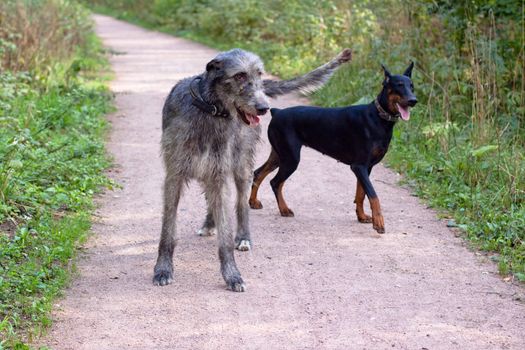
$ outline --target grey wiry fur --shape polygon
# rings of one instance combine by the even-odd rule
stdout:
[[[341,64],[350,60],[351,58],[351,51],[347,48],[337,57],[331,61],[303,76],[285,81],[263,80],[265,94],[271,97],[289,93],[298,90],[305,93],[312,92],[321,87],[325,84],[332,74]]]
[[[263,64],[259,57],[252,53],[237,49],[220,54],[207,64],[205,73],[181,80],[172,90],[166,100],[163,110],[163,132],[161,144],[166,172],[164,188],[164,207],[162,229],[153,280],[155,285],[165,285],[172,282],[173,274],[172,256],[177,243],[176,228],[176,215],[178,203],[185,186],[190,179],[197,179],[202,185],[208,205],[208,212],[200,234],[211,234],[216,231],[218,236],[221,273],[227,285],[231,290],[240,292],[246,289],[234,259],[234,247],[240,250],[249,250],[251,246],[247,199],[253,171],[255,147],[260,137],[260,126],[250,127],[246,124],[257,124],[257,116],[265,113],[269,107],[267,98],[299,90],[308,90],[323,84],[339,65],[351,59],[351,52],[347,49],[330,62],[303,76],[287,81],[262,80]],[[213,116],[192,105],[192,97],[189,92],[190,85],[195,86],[195,77],[201,78],[200,92],[203,100],[230,114],[229,118]],[[237,226],[235,239],[233,239],[229,210],[226,204],[228,193],[226,182],[229,177],[233,177],[237,192],[236,205]]]

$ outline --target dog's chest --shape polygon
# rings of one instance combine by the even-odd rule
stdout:
[[[371,157],[371,163],[375,165],[381,161],[387,153],[389,145],[389,142],[383,141],[385,142],[375,142],[372,146],[370,151]]]
[[[211,136],[204,142],[200,143],[196,151],[192,155],[188,155],[191,159],[192,174],[196,179],[205,180],[210,177],[226,173],[232,168],[233,154],[234,147],[233,140]]]
[[[197,152],[195,152],[192,158],[191,165],[193,176],[200,180],[206,180],[210,178],[229,176],[235,169],[243,164],[245,155],[252,152],[251,148],[253,143],[249,141],[251,137],[239,130],[228,130],[228,132],[210,134],[204,139],[200,140]]]

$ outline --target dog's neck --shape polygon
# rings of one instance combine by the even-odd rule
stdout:
[[[213,87],[213,81],[211,81],[208,77],[204,76],[203,75],[200,85],[200,91],[202,95],[202,96],[205,100],[206,101],[211,104],[215,104],[220,103],[220,100],[216,93],[214,88]]]
[[[379,105],[378,111],[380,115],[380,117],[386,120],[391,121],[397,121],[397,120],[399,116],[397,111],[392,111],[389,104],[388,97],[388,93],[386,88],[384,87],[379,94],[376,99]]]
[[[200,76],[194,79],[190,84],[190,93],[193,99],[193,104],[204,112],[212,114],[214,116],[225,118],[230,117],[230,113],[225,109],[223,104],[220,99],[215,92],[213,88],[213,83],[204,77]]]

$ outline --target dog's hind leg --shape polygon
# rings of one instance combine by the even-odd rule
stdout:
[[[279,155],[279,169],[275,177],[270,182],[273,191],[275,195],[281,216],[289,217],[293,217],[294,215],[293,211],[288,207],[284,199],[282,191],[285,182],[297,168],[300,160],[300,150],[302,146],[300,143],[295,140],[289,138],[282,140],[276,144],[276,149],[278,149]]]
[[[204,197],[206,197],[207,207],[207,213],[204,221],[201,228],[198,231],[198,235],[203,236],[212,236],[216,234],[215,221],[214,221],[212,212],[209,203],[207,196]]]
[[[244,174],[234,173],[234,180],[237,192],[236,203],[237,229],[237,233],[235,237],[235,245],[238,250],[243,251],[247,251],[251,249],[251,240],[249,226],[249,208],[246,199],[250,182],[249,175],[244,177]]]
[[[231,228],[227,206],[227,190],[225,180],[209,180],[206,184],[205,191],[216,226],[218,238],[219,250],[218,248],[222,275],[229,289],[238,292],[244,292],[246,288],[235,262],[234,255],[234,241]]]
[[[249,201],[249,204],[252,209],[262,209],[263,207],[261,202],[257,199],[257,195],[258,191],[260,185],[267,175],[268,175],[277,168],[279,167],[279,158],[276,152],[272,148],[271,152],[267,161],[260,167],[254,171],[253,179]]]
[[[168,169],[164,185],[164,203],[162,227],[161,235],[158,250],[158,256],[154,271],[153,284],[163,286],[171,283],[173,279],[173,253],[178,241],[176,230],[176,216],[178,204],[182,193],[184,182],[180,177],[171,175]]]
[[[372,223],[372,217],[366,214],[364,210],[364,201],[366,194],[362,185],[360,181],[358,180],[357,179],[357,183],[354,203],[356,204],[356,214],[359,222],[364,223]]]

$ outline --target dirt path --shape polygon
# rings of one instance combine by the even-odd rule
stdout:
[[[501,280],[493,263],[467,249],[462,241],[406,190],[396,186],[397,175],[379,166],[374,169],[373,179],[383,204],[387,233],[380,236],[368,225],[359,224],[354,215],[353,197],[356,181],[347,167],[305,148],[300,168],[286,184],[287,201],[297,214],[295,218],[280,218],[268,183],[264,183],[260,193],[265,209],[250,212],[254,251],[235,254],[249,291],[243,294],[227,292],[219,271],[215,238],[202,238],[195,234],[205,214],[205,203],[198,187],[194,183],[182,199],[178,226],[181,238],[175,259],[175,282],[166,288],[154,287],[151,281],[161,223],[161,186],[163,175],[159,152],[162,101],[177,79],[202,71],[207,61],[215,55],[215,51],[197,44],[146,30],[103,16],[96,16],[97,32],[115,53],[111,60],[117,76],[111,87],[116,94],[117,112],[110,116],[112,131],[108,145],[117,165],[112,174],[124,187],[103,196],[94,229],[96,234],[87,245],[86,257],[79,262],[79,276],[56,308],[54,327],[42,343],[54,349],[437,349],[525,349],[525,309],[523,288]],[[260,146],[258,165],[268,155],[266,143]],[[275,101],[274,106],[303,103],[296,99]]]

